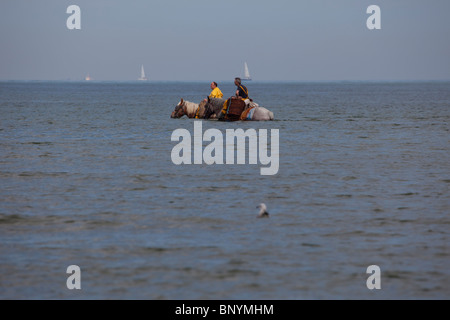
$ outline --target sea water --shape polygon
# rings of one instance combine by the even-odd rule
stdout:
[[[203,129],[215,128],[224,133],[228,129],[279,130],[279,169],[276,175],[262,176],[258,165],[174,165],[170,154],[176,143],[170,140],[175,129],[186,129],[193,133],[194,119],[171,119],[170,115],[180,98],[198,103],[209,94],[209,83],[95,82],[0,82],[0,298],[9,299],[450,299],[450,293],[450,131],[450,82],[385,82],[281,83],[246,82],[251,99],[275,113],[275,120],[267,122],[230,122],[202,121]],[[82,290],[69,290],[66,285],[70,265],[80,266]],[[373,264],[380,267],[381,289],[368,290],[366,269]],[[231,82],[218,84],[226,97],[231,96],[235,88]],[[271,216],[259,220],[257,205],[264,202]]]

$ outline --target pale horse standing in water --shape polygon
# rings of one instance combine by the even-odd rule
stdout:
[[[203,101],[199,104],[197,104],[193,102],[185,101],[182,97],[180,101],[177,105],[171,115],[171,118],[180,118],[184,116],[185,115],[189,118],[195,118],[197,114],[199,118],[203,118],[205,111],[205,107],[207,103]]]

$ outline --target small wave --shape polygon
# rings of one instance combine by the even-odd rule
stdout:
[[[419,193],[415,192],[405,192],[407,193],[396,194],[399,196],[408,196],[419,195]]]
[[[312,243],[303,243],[300,245],[307,247],[321,247],[321,245]]]
[[[358,179],[357,177],[353,176],[346,176],[341,179],[344,181],[349,181]]]
[[[18,173],[17,176],[22,177],[56,177],[68,175],[68,172],[51,172],[33,171],[23,171],[25,172]]]
[[[8,215],[4,214],[0,214],[0,224],[11,224],[18,223],[25,220],[25,218],[20,215],[16,214]]]
[[[0,224],[13,224],[30,225],[28,226],[36,225],[40,225],[52,223],[57,223],[57,217],[52,215],[44,216],[38,216],[40,217],[35,216],[20,214],[0,214]]]
[[[53,143],[51,142],[42,141],[42,142],[37,141],[34,141],[30,142],[21,143],[24,145],[53,145]]]

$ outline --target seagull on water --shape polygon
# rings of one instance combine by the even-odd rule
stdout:
[[[268,213],[266,205],[263,203],[260,204],[256,207],[260,209],[260,211],[258,217],[260,218],[265,217],[269,217],[269,213]]]

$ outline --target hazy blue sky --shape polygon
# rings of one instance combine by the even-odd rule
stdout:
[[[205,0],[38,0],[0,0],[0,80],[34,80],[83,79],[88,72],[95,80],[136,80],[139,76],[140,65],[144,64],[149,80],[198,80],[213,81],[229,80],[243,74],[243,64],[247,60],[253,80],[297,80],[301,81],[334,80],[431,80],[450,79],[450,0],[270,0],[229,0],[223,1]],[[373,4],[381,7],[381,30],[370,30],[366,27],[367,7]],[[81,8],[81,30],[67,30],[67,7],[74,4]]]

